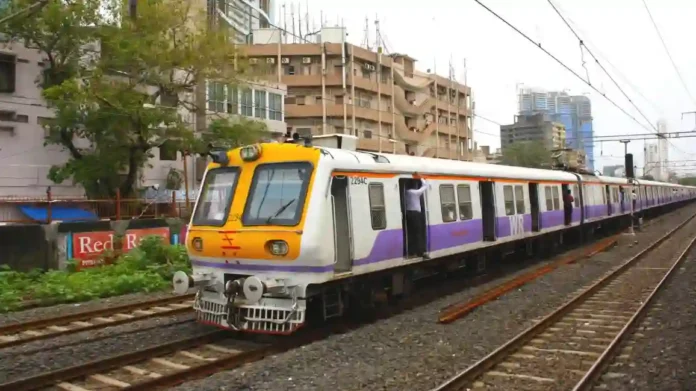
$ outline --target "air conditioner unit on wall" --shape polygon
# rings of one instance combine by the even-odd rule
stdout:
[[[286,57],[285,57],[281,59],[281,63],[284,64],[289,64],[290,62],[290,58]]]
[[[250,64],[256,64],[258,63],[258,59],[256,58],[250,58],[249,61]]]
[[[275,64],[275,58],[266,58],[266,62],[269,64]]]
[[[373,71],[377,70],[376,69],[375,65],[368,63],[364,63],[363,66],[366,70]]]
[[[303,57],[302,62],[304,64],[311,64],[312,62],[312,58],[310,57]]]

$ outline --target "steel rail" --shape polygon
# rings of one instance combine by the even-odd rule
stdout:
[[[494,351],[471,366],[453,377],[431,391],[445,391],[458,390],[471,383],[510,355],[560,319],[578,305],[590,297],[633,265],[636,261],[640,260],[695,218],[696,214],[693,214],[671,230],[622,264],[609,274],[587,288],[582,292],[559,307],[553,312],[538,322],[514,337]],[[600,370],[595,368],[593,372]]]
[[[71,328],[59,331],[45,331],[52,326],[60,326],[101,317],[106,317],[118,314],[126,314],[143,309],[184,302],[193,299],[195,295],[185,295],[164,298],[88,311],[20,323],[11,324],[0,327],[0,348],[10,347],[34,341],[57,337],[75,333],[109,327],[133,322],[155,317],[176,315],[193,311],[191,307],[176,308],[166,311],[157,311],[151,314],[144,314],[122,319],[115,319],[105,322]],[[8,339],[15,335],[27,331],[35,331],[44,330],[43,334],[22,335],[14,339]]]

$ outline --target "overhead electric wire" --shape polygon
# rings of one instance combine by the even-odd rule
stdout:
[[[650,131],[650,129],[641,123],[633,116],[607,96],[606,94],[600,91],[576,72],[555,56],[547,50],[542,47],[541,43],[535,41],[526,34],[513,25],[501,16],[481,2],[480,0],[473,0],[477,3],[527,40],[536,46],[559,64],[602,96],[627,116],[646,130]]]
[[[585,35],[585,37],[582,41],[583,46],[589,49],[588,45],[594,46],[595,54],[596,52],[601,59],[613,69],[618,76],[637,94],[651,106],[655,111],[661,113],[664,117],[664,110],[661,108],[651,100],[645,96],[637,86],[629,80],[627,76],[623,74],[623,72],[609,60],[608,56],[601,51],[587,36],[586,32],[566,14],[565,18],[568,22],[570,24],[574,26],[576,31],[579,31]],[[555,7],[563,11],[563,7],[557,3]]]
[[[669,59],[674,69],[677,74],[683,88],[684,88],[692,103],[696,106],[696,101],[687,86],[674,60],[658,27],[646,2],[646,0],[642,0],[644,6],[646,10],[656,32]]]
[[[596,63],[600,68],[609,78],[624,96],[633,106],[638,112],[655,131],[659,133],[658,129],[652,123],[647,117],[626,93],[607,70],[603,66],[592,52],[584,43],[582,38],[578,34],[575,30],[568,22],[551,0],[547,0],[548,2],[554,10],[579,41],[580,45],[592,56]],[[588,81],[588,85],[592,84]]]

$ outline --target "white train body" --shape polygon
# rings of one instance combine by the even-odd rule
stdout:
[[[595,228],[608,221],[626,221],[631,211],[631,191],[637,191],[634,213],[642,213],[692,199],[695,195],[695,189],[674,184],[639,180],[629,185],[625,179],[582,175],[564,171],[533,169],[398,155],[366,153],[340,149],[309,147],[290,144],[263,144],[253,149],[235,149],[221,157],[223,164],[211,163],[187,235],[187,245],[193,268],[193,275],[177,274],[174,287],[181,293],[192,287],[198,290],[195,307],[200,321],[221,327],[250,332],[290,334],[306,323],[310,301],[316,299],[322,303],[318,310],[324,318],[342,314],[348,293],[361,281],[377,275],[388,282],[383,287],[395,295],[402,292],[412,270],[432,265],[459,266],[473,254],[485,254],[486,249],[502,249],[549,237],[558,238],[567,231]],[[424,195],[428,259],[407,256],[402,203],[403,184],[412,180],[415,172],[424,178],[428,187]],[[564,221],[563,192],[568,188],[575,199],[570,222]],[[216,204],[220,212],[216,218],[205,219]],[[215,172],[226,173],[228,182],[210,178],[223,178]],[[286,206],[276,220],[273,216],[279,209]],[[212,194],[225,188],[223,196]]]

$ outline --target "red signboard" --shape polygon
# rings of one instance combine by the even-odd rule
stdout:
[[[73,245],[72,258],[81,260],[80,267],[90,267],[98,264],[97,258],[106,250],[113,250],[114,231],[99,231],[97,232],[87,232],[73,233],[72,242]],[[169,243],[170,231],[168,227],[160,227],[156,228],[138,229],[127,230],[123,238],[123,243],[122,250],[125,252],[129,251],[136,247],[144,237],[155,235],[163,237],[167,243]]]

